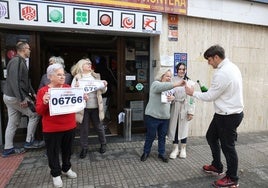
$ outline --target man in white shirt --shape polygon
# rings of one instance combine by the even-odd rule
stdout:
[[[240,124],[243,118],[243,99],[242,78],[241,73],[238,67],[225,57],[225,52],[223,48],[217,44],[208,48],[204,54],[204,58],[208,60],[208,64],[212,66],[216,70],[213,76],[211,86],[207,92],[201,93],[203,92],[194,91],[193,87],[186,86],[186,93],[200,100],[208,102],[213,101],[215,110],[214,116],[207,131],[206,136],[207,141],[211,149],[213,160],[211,165],[204,165],[203,170],[208,173],[222,174],[223,170],[223,165],[221,161],[220,147],[222,149],[227,163],[227,167],[226,176],[212,183],[216,186],[223,187],[233,186],[238,187],[238,177],[237,173],[238,165],[238,158],[235,146],[235,142],[237,139],[237,128]]]

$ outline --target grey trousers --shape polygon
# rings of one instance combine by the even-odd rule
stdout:
[[[102,123],[99,118],[99,111],[96,107],[96,109],[89,109],[85,108],[84,114],[83,121],[80,125],[79,123],[80,133],[80,140],[81,146],[83,149],[87,149],[88,147],[88,142],[89,124],[91,120],[96,131],[97,132],[99,141],[102,144],[106,144],[106,140],[104,127]]]
[[[4,149],[9,149],[14,147],[13,142],[13,138],[14,140],[15,133],[20,124],[21,116],[25,114],[28,118],[26,142],[30,142],[34,140],[34,136],[39,120],[39,116],[38,114],[33,112],[27,107],[28,108],[22,108],[20,105],[20,101],[16,98],[5,95],[4,94],[3,99],[7,107],[8,115],[8,121],[5,133],[5,144]]]

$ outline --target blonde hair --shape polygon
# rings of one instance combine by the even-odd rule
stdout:
[[[91,59],[85,58],[87,59],[82,59],[77,62],[76,64],[71,67],[71,73],[73,76],[80,75],[80,77],[82,77],[83,69],[83,65],[87,63],[91,63],[91,64],[93,63],[89,60]],[[93,70],[92,71],[93,73]]]
[[[160,68],[157,73],[155,77],[155,80],[161,81],[163,76],[164,75],[168,72],[170,72],[168,71],[172,72],[170,68]]]

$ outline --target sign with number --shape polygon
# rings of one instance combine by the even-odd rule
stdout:
[[[79,83],[79,88],[83,88],[84,92],[87,93],[93,92],[98,90],[104,88],[105,86],[103,82],[105,81],[101,80],[84,80],[82,79],[78,81]]]
[[[49,91],[50,96],[49,105],[50,114],[51,116],[58,115],[73,113],[78,112],[84,109],[85,107],[85,102],[83,98],[84,96],[84,92],[82,88],[50,88]]]

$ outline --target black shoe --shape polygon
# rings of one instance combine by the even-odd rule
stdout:
[[[164,162],[168,163],[168,157],[164,156],[166,155],[160,155],[159,153],[158,158],[159,158]]]
[[[145,161],[146,161],[149,156],[149,154],[143,153],[140,159],[140,160],[144,162]]]
[[[80,153],[80,158],[82,159],[86,157],[88,152],[88,149],[82,149]]]
[[[102,154],[106,152],[106,144],[101,144],[101,146],[99,152]]]

